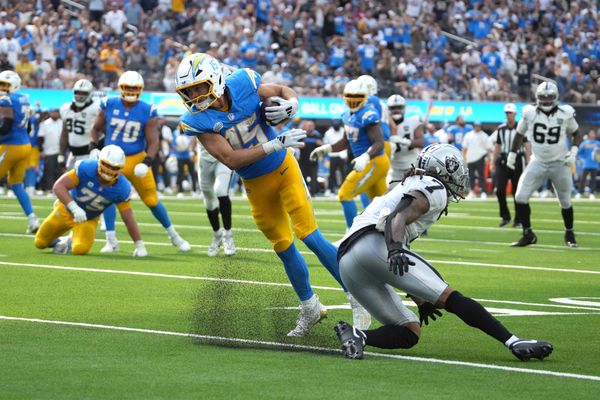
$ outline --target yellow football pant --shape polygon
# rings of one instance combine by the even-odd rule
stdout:
[[[36,147],[31,147],[31,151],[29,157],[29,161],[28,168],[37,168],[39,164],[40,158],[40,153],[38,148]]]
[[[135,176],[134,171],[135,166],[143,161],[146,156],[146,152],[142,152],[135,154],[126,156],[125,166],[122,171],[122,174],[130,181],[144,203],[147,207],[155,207],[158,203],[158,198],[156,185],[152,171],[150,167],[146,176],[140,177]]]
[[[0,146],[0,180],[8,173],[8,184],[11,185],[23,182],[24,178],[25,172],[29,165],[31,146],[30,144],[18,145],[4,144]]]
[[[37,232],[35,238],[35,246],[39,249],[43,249],[48,247],[57,239],[68,231],[72,229],[72,253],[75,255],[84,255],[89,252],[93,244],[98,223],[99,217],[76,224],[73,219],[72,215],[60,201],[57,201],[52,212],[44,221]]]
[[[274,250],[279,253],[289,248],[293,242],[292,228],[297,237],[302,240],[317,229],[315,218],[309,194],[297,162],[289,150],[281,165],[275,170],[265,175],[251,179],[243,180],[254,220],[257,226],[271,242]]]
[[[384,141],[384,152],[387,157],[391,160],[391,145],[389,141]]]
[[[339,189],[338,196],[339,201],[350,201],[365,191],[371,200],[375,197],[383,195],[387,191],[386,177],[390,164],[388,157],[384,153],[369,162],[363,171],[359,172],[353,170],[349,173]]]

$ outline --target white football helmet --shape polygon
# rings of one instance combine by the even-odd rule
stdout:
[[[558,105],[558,97],[559,97],[557,85],[552,82],[543,82],[538,85],[536,92],[536,99],[537,107],[544,111],[550,111]]]
[[[366,87],[363,83],[358,80],[351,80],[346,84],[344,88],[343,97],[344,101],[349,108],[352,113],[357,111],[366,104],[368,95]]]
[[[225,88],[225,80],[221,64],[213,57],[204,53],[194,53],[184,58],[179,65],[176,76],[176,90],[189,110],[194,113],[200,112],[205,110],[224,94]]]
[[[179,134],[175,139],[175,147],[176,151],[181,152],[187,151],[189,149],[190,145],[190,141],[189,137],[184,134]]]
[[[165,164],[165,168],[168,172],[172,174],[177,173],[178,169],[178,163],[177,159],[175,155],[171,155],[166,159]]]
[[[17,73],[11,70],[8,70],[0,72],[0,94],[14,93],[20,89],[21,85],[21,79]]]
[[[134,103],[138,101],[144,88],[144,81],[142,76],[138,72],[134,71],[126,71],[119,77],[118,85],[121,97],[125,101]]]
[[[393,119],[397,124],[403,121],[404,117],[406,101],[403,97],[397,94],[394,94],[387,99],[387,104]]]
[[[367,93],[369,96],[373,96],[377,95],[378,91],[378,86],[377,82],[372,76],[368,75],[362,75],[356,79],[361,82],[365,85],[367,89]]]
[[[93,83],[86,79],[80,79],[74,84],[73,89],[73,102],[76,106],[80,108],[86,105],[92,97],[92,93],[94,89]]]
[[[445,186],[449,194],[449,200],[456,202],[464,199],[469,190],[469,178],[468,169],[462,154],[457,148],[449,144],[433,144],[424,148],[417,157],[416,164],[416,169],[417,173],[420,171],[441,181]]]
[[[107,145],[100,151],[98,161],[98,175],[105,181],[109,183],[113,183],[117,180],[122,169],[125,165],[125,153],[121,148],[115,145]]]

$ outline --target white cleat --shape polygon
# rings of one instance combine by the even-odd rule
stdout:
[[[236,249],[235,245],[231,231],[227,232],[226,231],[224,235],[223,236],[223,243],[222,241],[224,253],[227,256],[231,256],[235,255],[236,251]]]
[[[187,252],[191,250],[191,247],[189,243],[180,236],[178,234],[172,237],[171,238],[171,243],[175,246],[181,251],[183,252]]]
[[[369,328],[371,324],[371,316],[367,310],[349,293],[346,293],[351,306],[353,318],[353,326],[361,330],[365,330]]]
[[[35,234],[38,230],[40,226],[40,225],[39,221],[37,217],[30,217],[28,221],[28,227],[26,231],[27,234]]]
[[[295,328],[286,335],[289,337],[301,337],[306,335],[312,327],[323,319],[327,317],[327,310],[320,302],[317,295],[313,295],[312,298],[300,305],[300,313]]]
[[[111,242],[113,241],[107,241],[105,245],[100,251],[102,253],[109,253],[118,252],[120,249],[117,241]]]
[[[207,252],[208,256],[213,257],[217,256],[221,245],[223,242],[224,234],[223,229],[219,229],[218,231],[214,232],[213,237],[213,239],[209,247]]]
[[[54,246],[53,251],[54,254],[60,254],[62,255],[67,254],[70,252],[72,245],[72,241],[71,236],[67,236],[62,238],[61,238],[58,243]]]

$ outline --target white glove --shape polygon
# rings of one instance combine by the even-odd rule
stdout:
[[[516,153],[511,151],[507,156],[506,165],[509,169],[514,170],[516,166],[516,159],[517,155]]]
[[[367,165],[371,160],[370,155],[366,152],[361,155],[353,159],[351,162],[353,166],[354,171],[359,172],[363,171]]]
[[[149,168],[146,164],[142,163],[138,163],[140,164],[136,164],[134,168],[134,175],[141,178],[145,177],[147,175]]]
[[[64,155],[60,154],[57,156],[57,160],[58,164],[63,164],[65,163],[65,159]]]
[[[294,98],[287,100],[276,96],[271,98],[272,101],[276,101],[280,105],[276,106],[265,107],[265,115],[268,120],[274,125],[276,125],[288,118],[289,118],[296,114],[298,110],[298,99]]]
[[[67,206],[68,210],[72,213],[73,217],[73,219],[76,223],[80,223],[86,221],[87,219],[87,215],[85,211],[74,201],[71,201]]]
[[[92,149],[89,154],[89,159],[96,160],[100,159],[99,158],[100,150],[96,148],[94,149]]]
[[[389,140],[392,142],[402,145],[403,147],[407,147],[411,145],[412,144],[412,140],[408,138],[402,137],[398,135],[391,135]]]
[[[135,242],[135,248],[133,252],[133,256],[136,257],[145,257],[149,254],[148,253],[145,247],[143,240],[139,240]]]
[[[310,154],[309,158],[311,161],[315,161],[320,157],[322,157],[328,154],[332,151],[332,145],[330,144],[325,144],[314,149]]]
[[[566,165],[570,167],[574,166],[576,163],[578,151],[578,147],[576,146],[572,146],[570,151],[566,153],[565,161],[565,165]]]
[[[296,128],[284,132],[278,136],[274,139],[262,144],[264,150],[266,154],[270,154],[276,151],[282,150],[289,147],[301,148],[304,147],[304,143],[301,141],[307,136],[305,130]]]

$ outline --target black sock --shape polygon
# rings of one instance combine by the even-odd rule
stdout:
[[[573,228],[574,214],[573,208],[572,206],[566,209],[561,209],[562,216],[564,223],[565,229],[568,230],[572,230]]]
[[[232,225],[232,204],[230,198],[227,196],[221,196],[223,197],[218,197],[219,205],[220,210],[225,230],[230,230]]]
[[[219,217],[219,208],[217,208],[213,210],[207,210],[207,213],[209,221],[212,227],[213,231],[217,232],[220,228]]]
[[[530,207],[528,203],[523,204],[519,203],[516,204],[517,210],[517,214],[519,215],[520,221],[522,225],[524,235],[531,232],[531,223],[530,219],[531,211]]]
[[[417,344],[419,337],[411,330],[405,327],[397,325],[386,325],[379,328],[371,330],[364,330],[366,337],[366,344],[374,347],[391,349],[400,348],[410,348]]]
[[[453,291],[448,297],[446,301],[446,310],[455,314],[468,325],[479,329],[498,340],[503,344],[513,335],[479,303],[472,299],[464,296],[459,291]]]

